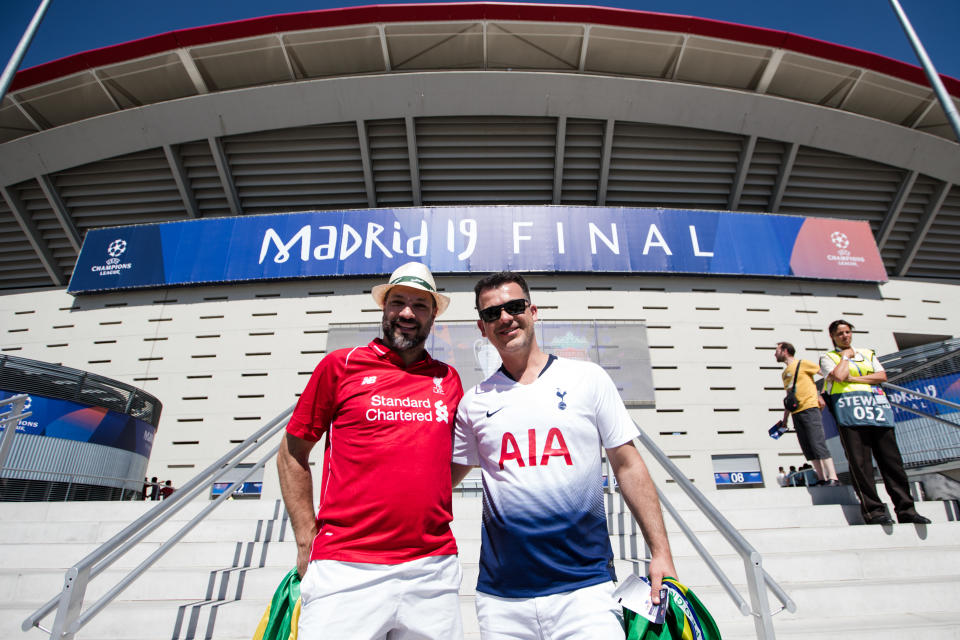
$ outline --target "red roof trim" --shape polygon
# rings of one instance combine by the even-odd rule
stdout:
[[[930,85],[921,67],[869,52],[787,32],[695,17],[612,8],[576,5],[469,2],[465,3],[397,4],[330,9],[262,17],[176,31],[80,53],[23,70],[16,74],[10,90],[21,89],[82,71],[176,49],[263,35],[327,27],[385,23],[467,20],[512,20],[593,24],[684,33],[750,44],[780,48],[870,70],[921,85]],[[960,96],[960,80],[947,76],[940,76],[951,95]]]

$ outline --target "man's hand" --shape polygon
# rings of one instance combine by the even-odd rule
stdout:
[[[653,556],[649,565],[648,570],[652,590],[651,601],[655,604],[659,604],[661,600],[659,596],[663,578],[668,577],[676,578],[677,574],[672,559],[668,553],[666,556]]]

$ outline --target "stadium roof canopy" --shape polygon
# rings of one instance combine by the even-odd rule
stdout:
[[[461,3],[374,6],[287,14],[173,32],[75,55],[19,72],[0,110],[0,289],[65,286],[88,228],[289,211],[467,204],[551,204],[726,209],[869,220],[890,276],[956,279],[960,264],[960,147],[920,68],[880,56],[793,34],[698,18],[596,7],[531,4]],[[960,81],[944,78],[949,93],[960,97]]]

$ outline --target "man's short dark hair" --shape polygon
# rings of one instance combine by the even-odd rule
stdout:
[[[501,271],[481,278],[475,285],[474,289],[475,295],[475,306],[479,312],[479,297],[482,292],[489,289],[495,289],[505,284],[514,283],[520,286],[527,301],[531,301],[529,288],[523,276],[517,273],[510,271]]]
[[[782,347],[791,357],[795,356],[795,346],[788,342],[778,342],[776,346]]]
[[[851,323],[843,319],[838,319],[831,322],[828,328],[828,333],[832,336],[836,331],[840,325],[847,325],[851,331],[855,328]]]

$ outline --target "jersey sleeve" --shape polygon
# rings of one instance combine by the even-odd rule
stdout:
[[[315,369],[301,395],[286,428],[287,433],[307,441],[314,442],[318,441],[328,429],[336,408],[336,391],[345,366],[345,361],[338,352],[333,352],[322,359]]]
[[[457,411],[453,434],[453,449],[452,462],[460,465],[479,466],[479,455],[476,434],[468,410],[473,396],[472,392],[467,392],[460,403]]]
[[[597,366],[595,375],[596,395],[596,422],[603,447],[609,449],[623,444],[636,438],[639,434],[636,426],[633,422],[612,379],[601,367]]]

